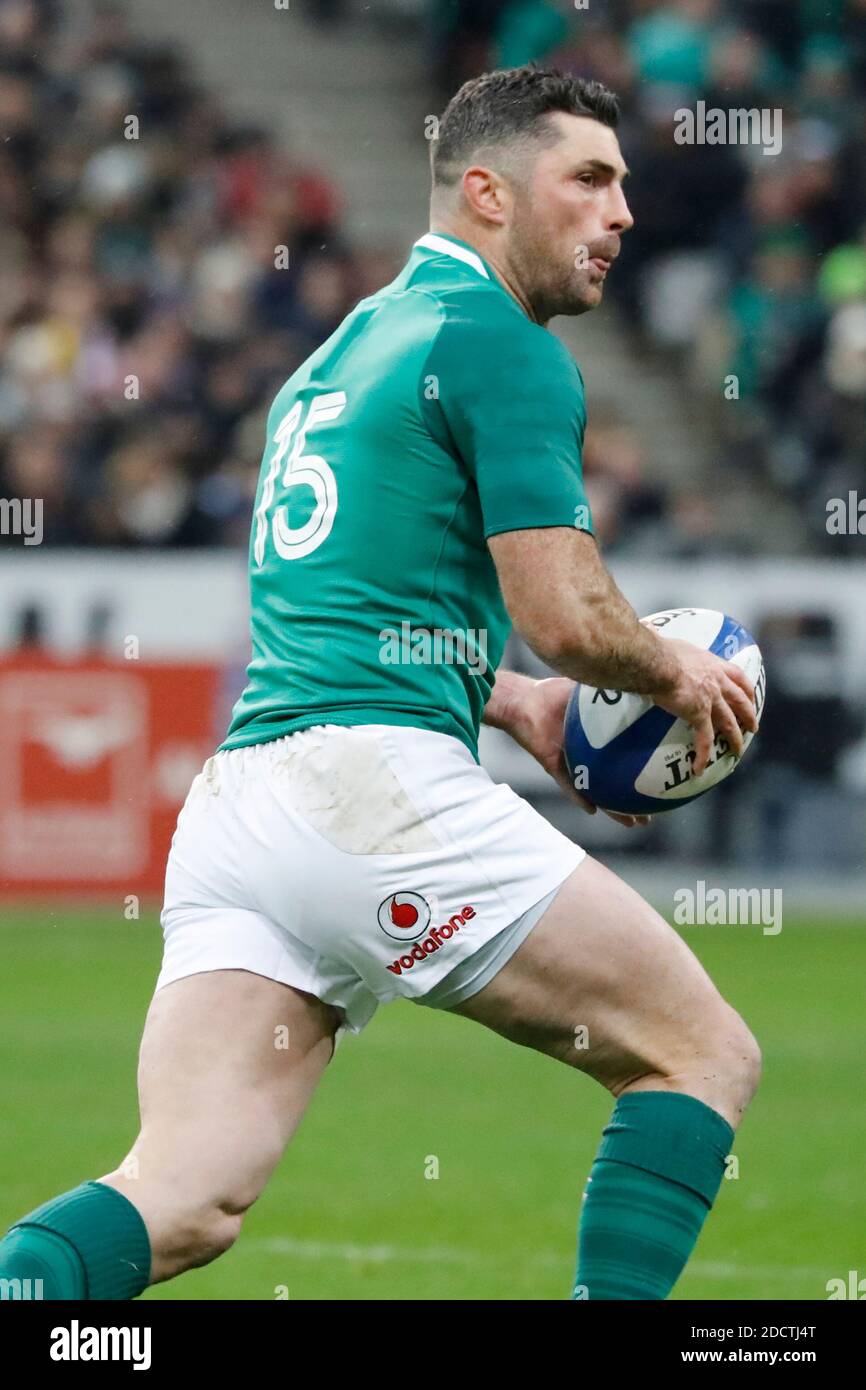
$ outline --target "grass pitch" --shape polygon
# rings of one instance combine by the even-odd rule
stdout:
[[[426,1300],[565,1299],[570,1292],[581,1191],[613,1102],[595,1083],[555,1062],[515,1047],[463,1019],[397,1002],[381,1011],[360,1039],[346,1038],[291,1146],[228,1256],[144,1295],[159,1299]],[[735,1142],[740,1176],[724,1182],[693,1259],[674,1292],[678,1299],[826,1299],[826,1280],[866,1272],[866,1109],[862,1094],[866,921],[787,919],[779,936],[765,938],[758,927],[695,927],[682,930],[720,988],[751,1025],[765,1052],[765,1080]],[[160,960],[161,939],[155,913],[129,923],[118,910],[3,909],[0,937],[0,1229],[48,1197],[108,1170],[121,1159],[137,1131],[135,1071],[138,1038]]]

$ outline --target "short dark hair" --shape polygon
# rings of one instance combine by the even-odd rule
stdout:
[[[619,118],[618,98],[600,82],[566,75],[554,69],[544,69],[531,64],[520,67],[494,71],[466,81],[450,101],[439,121],[438,138],[432,142],[431,165],[434,185],[454,184],[474,151],[486,146],[528,139],[550,144],[555,139],[547,117],[556,112],[589,117],[615,129]]]

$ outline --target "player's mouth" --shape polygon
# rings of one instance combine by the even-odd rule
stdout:
[[[612,262],[600,257],[595,257],[590,259],[589,264],[593,266],[602,276],[605,276]]]

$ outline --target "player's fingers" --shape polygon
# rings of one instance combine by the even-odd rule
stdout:
[[[755,713],[755,688],[743,668],[732,661],[725,661],[725,678],[736,688],[737,694],[736,698],[737,703],[725,693],[725,697],[730,705],[734,705],[739,713],[742,705],[744,712],[748,712],[751,722],[745,726],[754,732],[758,726],[757,717]]]
[[[755,732],[757,728],[757,718],[754,706],[740,689],[732,683],[723,680],[720,689],[721,697],[732,711],[741,729],[750,732]]]
[[[651,820],[651,816],[647,815],[631,815],[609,811],[605,811],[606,815],[618,823],[628,828],[632,828],[638,826],[645,826],[649,824]]]
[[[722,695],[734,712],[741,728],[753,732],[757,731],[758,723],[754,700],[754,694],[750,685],[747,691],[742,685],[727,673],[722,682]],[[729,664],[729,670],[739,672],[739,668]]]
[[[737,719],[736,715],[724,697],[720,696],[713,704],[713,726],[715,731],[722,734],[728,741],[731,751],[738,757],[742,754],[744,741],[743,732]]]
[[[721,698],[733,712],[738,728],[752,734],[758,730],[758,716],[755,712],[755,707],[749,699],[733,681],[722,681],[721,686]]]
[[[696,720],[692,726],[694,734],[695,750],[695,758],[693,766],[693,774],[698,777],[706,768],[714,740],[714,732],[711,714],[707,713]]]

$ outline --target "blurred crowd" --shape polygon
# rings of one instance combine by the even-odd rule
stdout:
[[[609,283],[645,352],[670,360],[705,404],[707,425],[717,431],[719,468],[734,486],[760,486],[764,504],[786,503],[804,549],[862,555],[862,535],[827,535],[826,502],[854,490],[866,499],[866,0],[548,0],[431,0],[436,66],[443,94],[480,69],[537,61],[600,80],[620,95],[622,115],[619,133],[631,172],[626,191],[637,217]],[[709,109],[781,112],[781,149],[771,155],[755,144],[680,144],[673,138],[678,112],[702,103]],[[647,492],[633,456],[628,470],[607,467],[607,454],[600,464],[600,500],[614,539],[636,534],[630,524],[633,507],[646,514]],[[713,536],[712,518],[700,493],[689,493],[672,504],[697,545]]]
[[[537,61],[600,80],[619,94],[621,105],[620,138],[631,173],[626,192],[636,219],[607,287],[630,326],[639,359],[667,364],[694,397],[707,433],[717,439],[715,487],[703,479],[665,488],[651,478],[646,433],[627,425],[614,406],[591,404],[583,463],[597,531],[608,550],[632,555],[727,556],[737,548],[765,550],[770,514],[787,513],[784,548],[863,557],[864,531],[828,535],[826,504],[833,497],[866,499],[866,0],[512,0],[430,0],[435,66],[443,98],[463,80],[485,69]],[[756,629],[769,674],[769,694],[747,782],[733,777],[695,809],[693,850],[700,861],[709,842],[718,861],[839,870],[862,869],[866,762],[863,706],[842,697],[843,623],[816,603],[814,612],[765,612]],[[677,112],[702,102],[709,109],[781,111],[781,149],[770,156],[754,145],[676,143]],[[727,494],[753,492],[756,523],[751,536],[733,542],[718,513]],[[666,846],[683,854],[683,825],[659,816],[644,846],[650,856]]]
[[[0,497],[42,497],[48,544],[150,546],[245,544],[269,401],[284,380],[360,298],[385,284],[400,267],[392,251],[358,250],[344,235],[341,193],[322,168],[231,117],[178,50],[143,37],[134,6],[94,0],[84,32],[67,26],[64,0],[0,0]],[[620,95],[631,204],[640,213],[609,283],[641,351],[671,362],[703,403],[730,486],[758,484],[797,510],[806,544],[835,553],[859,550],[858,539],[827,535],[824,501],[854,489],[866,498],[866,0],[590,0],[584,8],[570,0],[381,0],[382,19],[423,20],[443,103],[463,79],[492,66],[540,61],[604,81]],[[606,543],[658,547],[660,533],[678,553],[707,553],[716,537],[712,505],[700,487],[664,488],[647,480],[646,446],[634,428],[604,409],[593,411],[584,461],[599,533]],[[673,113],[699,101],[709,108],[764,108],[783,112],[782,150],[770,156],[754,145],[676,143]],[[306,7],[322,23],[339,23],[353,5],[317,2]]]
[[[58,0],[0,0],[0,496],[44,498],[44,538],[47,545],[190,546],[246,543],[269,403],[283,381],[333,329],[357,300],[393,278],[399,265],[385,255],[353,250],[343,237],[341,196],[324,171],[275,146],[267,131],[240,126],[201,85],[176,49],[146,40],[128,26],[136,7],[95,2],[85,33],[72,33]]]

